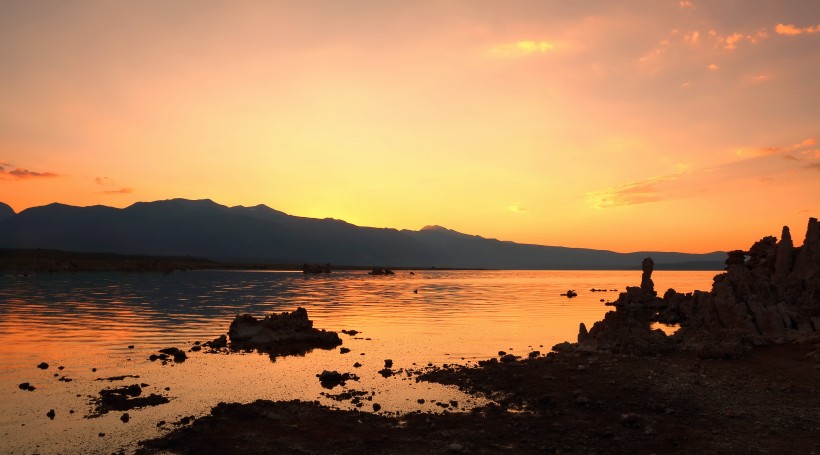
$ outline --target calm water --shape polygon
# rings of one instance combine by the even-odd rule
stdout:
[[[324,397],[315,375],[326,369],[357,373],[362,380],[347,383],[346,389],[375,391],[374,402],[381,404],[383,413],[441,410],[430,401],[457,400],[464,409],[481,402],[450,387],[415,382],[402,375],[385,379],[376,373],[388,358],[394,360],[394,369],[449,363],[469,363],[497,355],[499,349],[524,356],[533,349],[545,353],[557,342],[575,339],[580,321],[590,325],[610,309],[599,301],[617,299],[617,292],[591,293],[590,288],[620,289],[640,283],[640,272],[608,271],[424,271],[377,278],[359,271],[307,277],[300,272],[200,271],[171,274],[64,274],[24,277],[0,276],[0,429],[0,453],[109,453],[121,447],[133,449],[136,441],[161,434],[156,423],[205,413],[219,401],[288,400],[317,400],[329,406],[348,407]],[[301,305],[307,309],[315,327],[331,330],[356,329],[362,339],[341,335],[350,352],[316,350],[303,357],[270,358],[256,353],[227,355],[190,352],[188,362],[163,366],[146,358],[160,348],[175,346],[187,350],[194,341],[210,340],[225,332],[236,313],[262,314],[292,310]],[[135,383],[148,383],[144,393],[162,393],[172,400],[168,404],[130,411],[131,421],[122,423],[118,412],[90,419],[90,396],[96,396],[101,388]],[[670,287],[682,292],[710,288],[714,272],[656,272],[653,277],[659,293]],[[111,383],[95,379],[133,373],[141,378]],[[38,388],[33,392],[21,391],[16,385],[26,381]],[[570,300],[558,294],[575,288],[580,295]],[[47,371],[35,368],[43,360],[51,365]],[[54,374],[71,378],[72,382],[60,382]],[[52,408],[57,416],[51,421],[45,414]]]

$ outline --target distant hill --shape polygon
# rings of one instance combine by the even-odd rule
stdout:
[[[123,209],[104,206],[77,207],[56,203],[24,210],[16,214],[4,204],[0,204],[0,248],[38,248],[71,251],[164,256],[191,256],[226,262],[250,262],[283,264],[324,263],[339,265],[365,266],[522,269],[635,269],[645,256],[653,256],[657,268],[713,270],[722,269],[725,253],[694,254],[661,252],[616,253],[611,251],[523,244],[464,234],[438,226],[428,226],[418,231],[360,227],[335,219],[318,219],[292,216],[263,205],[226,207],[209,200],[172,199],[152,202],[140,202]]]

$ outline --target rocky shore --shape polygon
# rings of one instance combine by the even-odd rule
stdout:
[[[473,366],[430,367],[408,372],[414,379],[450,385],[490,400],[489,404],[464,412],[448,407],[441,413],[411,413],[399,416],[326,408],[315,402],[281,402],[259,401],[248,404],[219,404],[206,416],[156,439],[142,442],[139,454],[248,453],[607,453],[738,453],[743,454],[820,453],[820,226],[811,218],[803,246],[794,247],[787,227],[779,240],[767,236],[747,251],[730,252],[726,273],[716,276],[712,291],[681,294],[669,289],[659,298],[652,282],[653,261],[644,260],[640,286],[630,287],[611,304],[615,308],[589,330],[581,324],[577,343],[562,343],[546,356],[534,351],[525,360],[504,353]],[[672,336],[651,327],[659,322],[680,326]]]

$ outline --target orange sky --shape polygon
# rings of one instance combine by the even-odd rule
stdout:
[[[417,229],[430,223],[464,232],[520,242],[632,251],[653,249],[695,252],[741,248],[787,224],[800,244],[808,216],[820,216],[820,83],[820,2],[736,1],[430,1],[282,1],[67,2],[38,0],[0,3],[0,200],[18,210],[53,202],[124,207],[135,202],[179,197],[209,198],[226,205],[266,205],[295,215],[339,218],[360,225]]]

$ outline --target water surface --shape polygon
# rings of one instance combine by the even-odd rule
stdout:
[[[347,382],[347,389],[368,390],[384,412],[441,411],[433,402],[456,400],[462,410],[480,402],[453,388],[416,382],[404,375],[384,378],[377,373],[390,358],[396,369],[455,363],[466,364],[497,355],[499,349],[525,357],[532,349],[546,353],[554,343],[575,339],[580,321],[589,327],[609,309],[600,300],[616,300],[618,292],[588,292],[592,288],[613,290],[640,283],[639,271],[405,271],[393,276],[370,276],[362,272],[339,272],[328,275],[305,276],[301,272],[199,271],[167,275],[107,273],[37,275],[26,277],[0,276],[0,390],[4,390],[0,411],[0,453],[108,453],[121,447],[133,448],[135,441],[158,435],[157,423],[205,413],[219,401],[249,402],[259,398],[278,400],[318,400],[329,406],[350,407],[325,398],[315,375],[326,369],[359,374],[360,382]],[[226,332],[230,322],[238,312],[257,315],[292,310],[299,306],[306,307],[315,327],[331,330],[354,329],[362,332],[355,337],[341,335],[349,352],[315,350],[302,357],[270,359],[257,353],[224,355],[189,352],[189,361],[164,366],[146,359],[160,348],[174,346],[187,350],[194,341],[206,341]],[[161,393],[172,399],[168,404],[128,412],[132,420],[122,424],[119,411],[89,420],[90,396],[96,396],[101,388],[135,383],[148,383],[144,393]],[[713,272],[656,272],[653,276],[659,294],[671,287],[681,292],[710,288]],[[126,374],[140,375],[140,379],[110,383],[95,379]],[[38,387],[33,393],[17,389],[22,381]],[[559,294],[574,288],[579,295],[571,300]],[[47,371],[35,368],[43,360],[51,365]],[[54,421],[45,416],[50,408],[56,412]],[[71,382],[58,381],[59,376],[71,378]],[[373,410],[369,401],[362,410]]]

